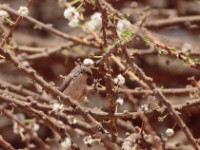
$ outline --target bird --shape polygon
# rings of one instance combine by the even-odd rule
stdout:
[[[66,96],[70,96],[73,100],[79,100],[86,96],[87,90],[87,81],[90,77],[91,79],[93,75],[91,68],[92,67],[82,65],[78,65],[66,76],[65,76],[63,81],[60,87],[59,86],[59,90],[65,94]]]

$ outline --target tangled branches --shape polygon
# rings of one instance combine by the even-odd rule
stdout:
[[[153,8],[146,8],[134,2],[116,2],[122,4],[130,4],[130,6],[122,5],[119,10],[114,7],[114,2],[110,4],[104,0],[74,0],[70,1],[60,0],[54,2],[62,11],[57,11],[59,16],[45,15],[47,8],[53,9],[51,5],[46,2],[35,1],[29,0],[26,6],[21,6],[17,12],[11,5],[0,4],[0,29],[1,33],[0,60],[1,69],[0,74],[0,111],[2,115],[0,120],[6,119],[5,124],[1,124],[1,130],[7,129],[6,134],[2,131],[0,139],[0,147],[10,150],[26,148],[31,149],[86,149],[90,147],[113,150],[121,149],[125,150],[148,149],[146,150],[181,149],[186,148],[199,150],[199,142],[192,132],[192,128],[187,111],[191,115],[200,113],[197,108],[200,103],[199,94],[200,84],[198,80],[200,68],[199,61],[195,56],[199,56],[198,52],[194,51],[193,46],[187,43],[181,46],[177,41],[172,47],[170,42],[163,42],[161,36],[150,30],[184,24],[184,18],[192,23],[198,24],[200,17],[177,17],[173,19],[154,20],[151,18],[159,18],[160,13],[154,14]],[[183,72],[187,69],[189,73],[180,77],[176,73],[177,67]],[[49,5],[42,12],[37,12],[37,7],[42,7]],[[46,17],[51,21],[52,25],[44,23]],[[120,10],[127,7],[127,14]],[[137,15],[137,20],[130,14]],[[158,68],[152,66],[156,62]],[[167,59],[167,65],[162,64]],[[176,61],[174,65],[170,61]],[[64,16],[60,19],[62,12]],[[14,135],[14,139],[9,138]],[[179,137],[183,137],[180,142]],[[192,77],[186,78],[193,75],[197,75]]]

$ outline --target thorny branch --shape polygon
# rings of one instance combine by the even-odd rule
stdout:
[[[198,73],[192,70],[188,73],[196,77],[189,78],[180,85],[172,79],[164,79],[176,86],[160,86],[164,83],[158,82],[157,78],[161,77],[159,70],[164,71],[165,66],[160,67],[158,71],[154,73],[146,66],[144,66],[143,60],[147,64],[153,59],[158,56],[158,65],[162,64],[162,58],[180,61],[184,64],[199,71],[200,69],[199,60],[194,56],[200,56],[199,52],[195,51],[190,44],[186,44],[179,49],[163,42],[155,35],[151,31],[157,29],[169,27],[177,25],[182,25],[190,29],[195,25],[199,25],[199,16],[186,16],[182,17],[176,16],[172,18],[156,19],[153,7],[146,9],[134,2],[116,2],[124,5],[118,7],[121,8],[127,8],[127,14],[115,7],[115,2],[110,3],[104,0],[99,0],[91,1],[87,0],[67,1],[56,1],[63,10],[66,28],[67,19],[71,32],[68,33],[60,28],[61,26],[60,21],[52,21],[52,25],[45,23],[45,20],[40,13],[38,17],[33,14],[24,14],[12,8],[12,5],[0,4],[0,31],[2,35],[0,50],[0,66],[2,67],[0,71],[0,112],[14,124],[18,126],[18,133],[21,138],[22,147],[35,148],[50,149],[49,144],[54,145],[59,149],[71,149],[75,150],[82,149],[82,144],[89,146],[100,146],[110,150],[121,149],[125,150],[134,149],[168,149],[169,145],[174,145],[166,137],[170,138],[173,135],[177,136],[179,129],[173,129],[177,124],[186,136],[184,140],[188,140],[195,150],[199,150],[199,144],[195,134],[190,133],[193,129],[182,119],[182,114],[189,112],[192,114],[200,104],[199,95],[200,82]],[[58,90],[60,79],[57,77],[65,78],[60,74],[69,73],[74,64],[82,65],[87,67],[93,71],[86,73],[93,77],[93,82],[85,89],[83,100],[76,100]],[[28,44],[23,45],[25,38],[17,38],[22,35],[21,28],[30,32],[30,36],[34,32],[43,33],[38,35],[44,39],[45,30],[54,36],[48,39],[53,43],[57,46],[50,46],[44,42],[33,42],[36,37],[27,36],[31,39]],[[6,149],[12,150],[16,149],[14,143],[10,142],[8,137],[2,134],[0,138],[0,146]],[[79,77],[84,76],[84,72],[80,72],[69,74],[69,84],[79,80],[77,88],[81,87],[83,83]],[[40,131],[37,132],[30,128],[31,124],[41,126],[52,131],[51,135],[45,134],[46,138],[40,136]],[[29,0],[26,6],[27,10],[30,10],[47,3]],[[25,120],[21,120],[16,116],[17,112],[23,113]],[[98,12],[94,13],[89,20],[88,14],[91,8]],[[174,119],[173,125],[165,124],[170,118]],[[10,79],[7,73],[12,70],[15,72]],[[26,120],[27,117],[35,119],[33,123]],[[183,147],[187,146],[181,140],[180,145]],[[129,6],[134,8],[128,14]],[[37,30],[31,31],[33,24]],[[174,72],[174,78],[180,78]],[[12,21],[13,17],[17,17],[15,21]],[[56,36],[61,37],[61,39],[57,40]],[[136,13],[137,19],[132,15]],[[26,20],[24,26],[22,20]],[[182,81],[186,76],[179,79]],[[57,16],[53,19],[58,20]],[[71,92],[71,93],[79,91],[77,90]],[[154,119],[159,121],[150,121]],[[167,127],[166,131],[162,130]],[[9,128],[9,132],[13,132]],[[180,50],[187,49],[186,51]]]

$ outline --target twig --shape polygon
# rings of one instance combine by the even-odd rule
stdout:
[[[18,17],[14,23],[11,29],[10,28],[8,35],[4,38],[6,39],[3,39],[1,43],[1,47],[5,46],[4,45],[8,40],[17,26],[21,21],[23,18],[19,13],[18,16]],[[33,0],[28,0],[28,2],[26,6],[27,6],[27,8],[31,5],[32,1]],[[1,8],[1,4],[0,6]]]
[[[3,138],[0,134],[0,145],[7,150],[17,150],[11,146],[10,143],[9,143],[3,139]]]
[[[28,21],[39,26],[46,31],[47,31],[54,34],[67,40],[69,40],[79,44],[93,47],[98,48],[100,47],[96,45],[95,45],[92,43],[86,40],[83,40],[79,38],[75,37],[71,35],[69,35],[58,30],[49,25],[47,25],[29,16],[24,16],[23,18]],[[10,13],[15,14],[13,15],[19,16],[19,14],[17,13],[18,12],[8,6],[4,5],[0,5],[0,8],[5,10],[9,12]]]
[[[32,138],[34,139],[36,143],[42,147],[43,149],[48,150],[49,148],[49,146],[45,143],[42,141],[43,140],[36,135],[38,134],[34,134],[32,130],[26,127],[26,125],[22,122],[13,114],[9,111],[4,108],[5,107],[0,106],[0,112],[1,112],[13,121],[16,121],[19,125],[20,126],[25,129],[26,132],[30,133]]]
[[[198,23],[196,24],[200,23],[200,16],[184,16],[180,17],[176,17],[163,19],[157,20],[150,20],[145,23],[145,26],[150,29],[159,29],[163,28],[168,27],[179,25],[186,25],[186,23],[191,23],[189,24],[194,23],[194,24]]]
[[[2,54],[5,58],[13,63],[18,69],[22,71],[39,84],[46,90],[56,97],[59,96],[60,98],[63,103],[69,105],[79,112],[84,118],[92,123],[93,123],[92,128],[96,134],[100,137],[101,137],[102,141],[105,145],[108,148],[112,150],[116,148],[110,143],[105,131],[101,124],[98,122],[89,114],[77,103],[69,97],[65,95],[55,88],[50,85],[39,76],[36,72],[36,71],[31,68],[29,64],[25,64],[27,65],[25,67],[17,58],[12,56],[12,55],[9,51],[3,50],[5,49],[0,48],[0,54]],[[104,137],[103,135],[104,133]],[[99,132],[100,131],[102,132]]]
[[[174,119],[178,125],[179,125],[186,135],[190,142],[196,150],[200,150],[199,149],[198,145],[190,131],[178,114],[172,106],[169,100],[163,95],[161,91],[157,89],[157,86],[153,83],[152,79],[146,76],[142,69],[138,67],[134,62],[133,64],[129,65],[133,67],[133,68],[137,73],[139,77],[147,83],[152,90],[154,89],[158,92],[155,93],[160,97],[161,102],[166,106],[169,112],[171,112]],[[115,48],[121,47],[121,48],[125,47],[127,43],[134,40],[135,36],[131,36],[133,37],[131,39],[121,43],[122,44],[116,44],[111,48],[108,51],[98,63],[102,63],[104,59],[106,59],[117,49]],[[151,35],[146,29],[143,33],[142,31],[143,34],[147,36],[148,34],[148,38],[152,40],[151,41],[155,43],[155,45],[162,48],[167,50],[171,55],[176,55],[178,54],[174,53],[172,48],[168,47],[162,43],[161,43],[157,41],[155,42],[153,37]],[[198,68],[198,65],[194,64],[194,63],[190,58],[188,62],[189,62],[190,66],[200,70],[200,65]],[[182,55],[179,52],[178,58],[179,58],[185,61],[186,58],[184,54]]]

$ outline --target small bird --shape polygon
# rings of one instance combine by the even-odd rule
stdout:
[[[71,97],[71,98],[75,100],[79,100],[85,96],[86,95],[87,87],[87,80],[92,77],[92,71],[90,67],[82,65],[77,65],[64,79],[64,80],[59,89],[62,92],[66,95]]]

